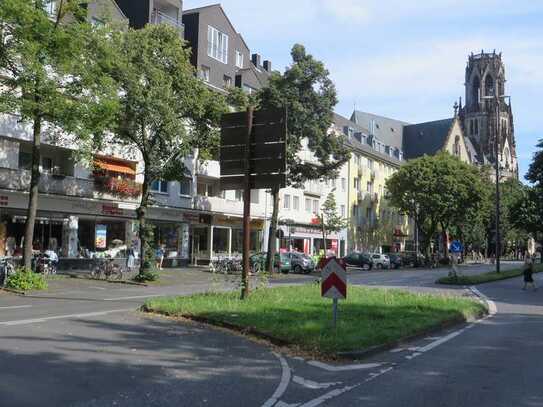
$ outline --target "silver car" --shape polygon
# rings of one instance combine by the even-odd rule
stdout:
[[[388,255],[376,253],[374,253],[370,256],[372,260],[375,267],[379,269],[386,269],[390,268],[390,259]]]
[[[313,272],[315,268],[315,264],[309,256],[304,253],[296,252],[290,252],[289,254],[291,265],[292,270],[296,273],[309,273]]]

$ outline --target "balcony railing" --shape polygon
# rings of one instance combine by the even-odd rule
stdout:
[[[152,15],[151,22],[154,24],[166,24],[171,26],[183,32],[184,31],[184,27],[183,23],[176,18],[170,16],[164,13],[157,9],[154,9]]]
[[[45,173],[40,176],[38,188],[40,193],[86,198],[102,199],[109,200],[117,200],[121,199],[124,201],[137,202],[139,194],[135,194],[133,190],[127,191],[124,184],[120,186],[119,181],[103,184],[103,187],[98,186],[95,179],[86,179],[58,174],[51,174]],[[0,168],[0,188],[5,189],[19,191],[28,191],[30,186],[31,172],[28,170]]]

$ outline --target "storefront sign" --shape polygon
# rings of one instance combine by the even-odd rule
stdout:
[[[120,216],[124,216],[124,211],[114,204],[103,204],[102,207],[102,213],[106,215]]]
[[[200,219],[198,214],[194,213],[183,213],[183,220],[187,222],[192,224],[196,223],[200,223]]]
[[[95,247],[98,249],[103,249],[107,248],[107,225],[98,224],[96,225],[95,234]]]

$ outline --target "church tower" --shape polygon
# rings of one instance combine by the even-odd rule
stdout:
[[[477,151],[478,161],[482,164],[489,164],[494,165],[498,158],[504,176],[518,177],[518,173],[512,109],[510,99],[504,98],[505,92],[505,67],[502,60],[502,54],[481,52],[480,54],[471,54],[468,60],[465,77],[465,106],[460,108],[460,117],[462,121],[465,133],[470,139]],[[497,113],[495,95],[498,94],[500,110],[498,117]],[[498,136],[498,150],[496,153],[495,140]],[[498,132],[498,119],[499,123],[499,135]]]

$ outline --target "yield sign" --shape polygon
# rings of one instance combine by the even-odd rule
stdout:
[[[345,269],[334,256],[326,260],[325,264],[322,271],[322,280],[321,291],[322,297],[337,299],[345,299],[347,295],[347,277]]]

